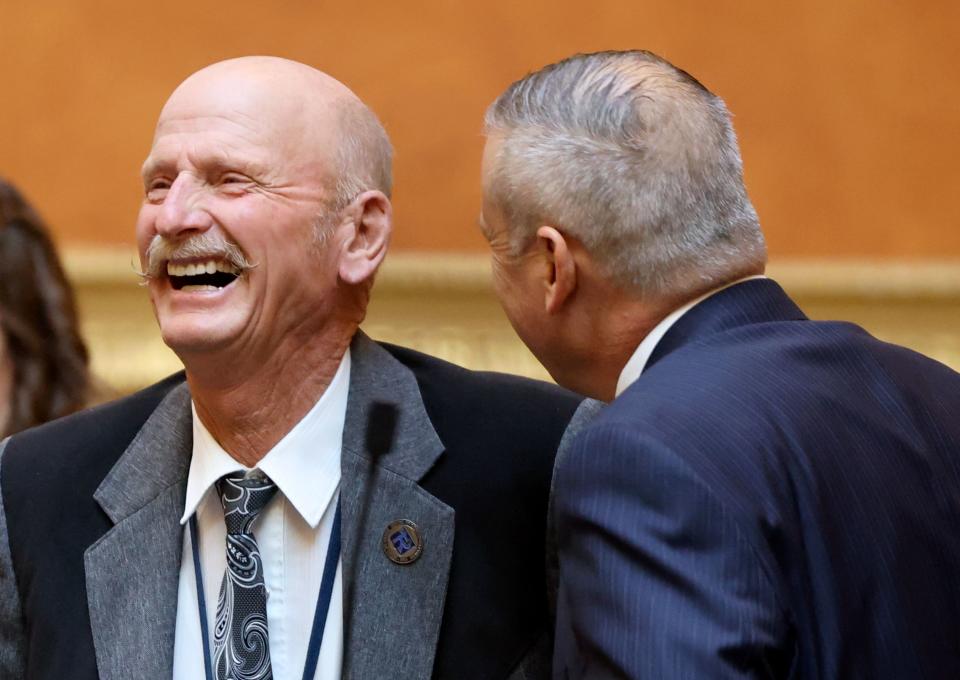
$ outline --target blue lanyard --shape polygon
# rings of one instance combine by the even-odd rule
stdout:
[[[340,525],[341,509],[339,494],[332,528],[316,607],[307,652],[302,680],[314,680],[327,616],[331,600],[336,573],[341,551],[341,529]],[[200,560],[197,521],[195,512],[190,521],[191,542],[203,649],[205,673],[207,680],[215,680],[210,651],[208,623]]]

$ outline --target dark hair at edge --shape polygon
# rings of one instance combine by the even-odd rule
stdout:
[[[4,335],[13,366],[13,375],[8,422],[0,424],[0,438],[79,410],[85,406],[91,390],[87,348],[79,334],[74,296],[60,263],[54,245],[42,220],[16,189],[0,178],[0,330]]]

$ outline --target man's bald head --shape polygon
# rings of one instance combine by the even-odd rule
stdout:
[[[390,197],[392,186],[392,149],[385,131],[374,113],[345,85],[323,72],[301,63],[277,57],[249,56],[218,62],[195,72],[176,88],[161,112],[156,131],[157,137],[172,125],[203,117],[224,117],[255,122],[264,134],[263,143],[270,144],[291,163],[302,167],[304,171],[323,174],[332,193],[331,207],[340,209],[365,189],[377,189]]]
[[[306,362],[321,365],[346,347],[365,312],[373,279],[386,252],[392,227],[390,198],[390,144],[374,114],[346,87],[323,73],[298,63],[270,57],[251,57],[216,63],[192,75],[175,90],[161,112],[151,149],[142,171],[145,194],[137,222],[137,243],[164,341],[182,356],[192,376],[210,369],[210,356],[236,357],[258,368],[267,355],[286,361],[314,353]]]

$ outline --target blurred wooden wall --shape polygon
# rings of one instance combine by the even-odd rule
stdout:
[[[390,255],[378,277],[364,329],[373,338],[415,348],[474,369],[504,371],[544,379],[550,378],[513,332],[492,292],[487,257],[480,254],[430,254],[396,253]],[[907,346],[960,370],[960,264],[928,262],[921,267],[911,263],[805,260],[772,264],[769,271],[813,319],[844,319],[861,325],[881,339]],[[91,347],[94,372],[115,390],[126,393],[182,368],[178,359],[161,341],[144,288],[138,286],[130,265],[134,252],[72,251],[67,256],[68,270],[77,287],[84,333]]]
[[[636,47],[652,49],[690,71],[729,102],[742,143],[748,183],[766,229],[774,258],[796,256],[910,258],[960,257],[960,162],[960,4],[955,0],[900,2],[813,0],[797,3],[733,0],[649,2],[634,0],[509,0],[334,3],[317,0],[133,3],[116,0],[19,2],[0,0],[0,174],[19,184],[49,220],[61,242],[69,246],[129,243],[141,192],[137,172],[149,146],[156,115],[170,91],[190,72],[225,57],[261,53],[281,55],[316,65],[346,82],[381,115],[396,145],[398,250],[480,251],[484,246],[473,225],[477,210],[482,110],[505,86],[528,71],[578,51]]]
[[[579,51],[637,48],[654,50],[692,73],[728,101],[742,145],[748,185],[768,237],[774,274],[815,318],[850,318],[890,341],[906,344],[960,368],[960,43],[960,1],[885,2],[818,0],[790,4],[755,0],[601,0],[453,1],[333,3],[317,0],[133,3],[116,1],[41,0],[31,3],[0,0],[0,175],[18,183],[51,224],[78,290],[83,324],[96,372],[118,391],[131,390],[180,367],[177,358],[162,345],[144,293],[132,273],[132,230],[142,191],[138,176],[160,108],[173,88],[191,72],[217,60],[247,54],[275,54],[313,64],[347,83],[380,114],[396,146],[396,237],[385,272],[378,281],[366,328],[373,336],[407,344],[466,365],[546,376],[513,334],[491,294],[483,242],[474,226],[479,207],[480,129],[484,109],[509,83],[531,70]]]

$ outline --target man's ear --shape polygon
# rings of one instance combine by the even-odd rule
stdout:
[[[536,233],[539,245],[545,252],[548,269],[545,285],[545,311],[549,314],[556,314],[570,301],[577,287],[577,267],[567,239],[563,234],[553,227],[549,226],[541,226]]]
[[[372,279],[386,254],[392,230],[392,207],[389,199],[381,191],[371,190],[360,194],[348,209],[353,217],[348,235],[342,242],[339,263],[339,278],[349,284],[358,284]]]

